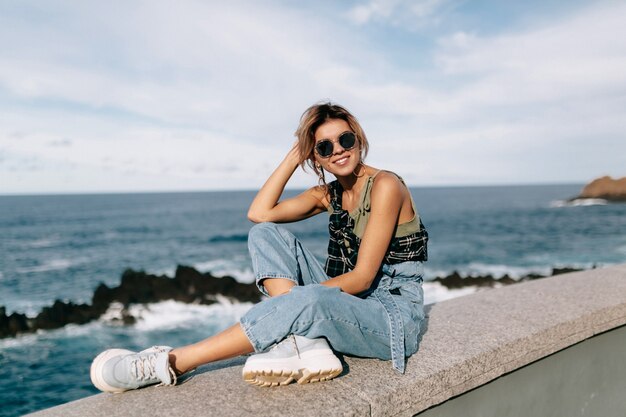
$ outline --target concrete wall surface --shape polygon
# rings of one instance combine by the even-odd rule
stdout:
[[[418,417],[440,417],[463,416],[501,417],[583,416],[604,417],[617,417],[626,415],[626,325],[583,341],[500,377],[495,380],[420,413]]]
[[[370,359],[344,357],[344,372],[334,380],[322,383],[271,388],[260,388],[243,383],[240,370],[245,357],[204,366],[175,387],[150,387],[117,395],[100,394],[32,414],[32,416],[172,416],[257,416],[286,415],[309,416],[331,415],[354,416],[411,416],[452,398],[457,398],[441,406],[442,411],[456,401],[463,401],[463,394],[508,373],[504,378],[515,377],[516,372],[527,373],[532,366],[539,366],[539,370],[525,379],[527,385],[534,386],[535,378],[554,379],[549,366],[544,373],[541,360],[527,368],[523,367],[594,336],[626,324],[626,264],[556,276],[485,291],[427,306],[427,315],[419,351],[408,360],[406,374],[402,375],[393,370],[389,362]],[[624,362],[624,329],[619,329],[575,346],[571,350],[589,349],[576,355],[602,355],[602,348],[622,357],[617,359]],[[498,401],[496,391],[478,399]],[[507,395],[516,395],[517,382],[513,382]],[[559,393],[555,401],[567,401],[567,393]],[[462,415],[497,415],[493,414],[471,414],[466,407]],[[425,412],[425,416],[439,411],[437,407]],[[568,355],[569,349],[553,356]],[[613,398],[620,394],[609,392],[608,397]],[[526,415],[542,415],[532,413],[528,406]],[[573,374],[579,378],[585,378],[585,374]],[[607,337],[609,342],[596,342]],[[468,398],[478,390],[467,393]]]

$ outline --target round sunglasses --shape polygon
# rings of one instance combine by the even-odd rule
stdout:
[[[318,155],[323,158],[327,158],[331,156],[333,152],[334,148],[334,142],[329,139],[324,139],[316,143],[315,148]],[[356,138],[354,133],[349,131],[345,131],[339,136],[337,141],[341,147],[345,150],[350,150],[355,147],[356,142]]]

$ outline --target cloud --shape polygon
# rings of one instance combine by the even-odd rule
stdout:
[[[354,22],[360,25],[378,21],[385,22],[395,25],[401,25],[409,29],[413,29],[418,28],[427,24],[432,24],[438,21],[437,13],[442,10],[443,6],[449,4],[450,0],[419,0],[415,1],[399,0],[371,0],[367,3],[354,6],[347,13],[348,17]]]
[[[441,41],[442,48],[437,57],[440,68],[449,76],[474,78],[475,81],[466,83],[461,99],[476,98],[489,105],[537,103],[569,99],[588,99],[592,97],[605,96],[617,86],[623,88],[626,84],[626,36],[622,23],[626,12],[626,5],[587,10],[551,26],[522,33],[483,38],[471,34],[457,33]]]
[[[411,26],[444,19],[453,2],[372,1],[349,10],[356,24],[345,24],[345,10],[295,9],[280,4],[184,2],[173,8],[167,1],[101,4],[22,2],[19,10],[0,5],[0,146],[6,163],[35,158],[40,164],[39,176],[22,173],[20,179],[1,172],[6,190],[94,190],[252,188],[260,186],[289,148],[300,113],[313,102],[327,97],[346,105],[360,118],[373,145],[369,161],[376,166],[398,170],[411,184],[462,184],[516,182],[585,181],[604,169],[616,176],[623,175],[626,122],[626,33],[621,22],[626,6],[617,3],[596,4],[543,23],[487,35],[478,31],[454,29],[432,41],[429,48],[416,48],[405,31],[394,31],[390,38],[372,40],[369,23]],[[289,186],[311,186],[316,179],[298,174]],[[418,54],[425,64],[418,66],[413,58]],[[72,146],[49,146],[69,140]]]
[[[393,143],[385,142],[385,150],[373,146],[372,161],[380,164],[393,159],[399,168],[413,174],[407,179],[419,182],[427,178],[430,184],[585,181],[609,170],[618,176],[624,174],[626,144],[624,140],[626,103],[626,31],[621,21],[626,14],[626,5],[610,4],[585,8],[551,23],[490,36],[466,32],[457,32],[439,39],[434,55],[435,70],[430,73],[423,71],[385,83],[368,83],[344,70],[344,78],[335,77],[338,88],[352,93],[355,102],[376,104],[384,113],[368,131],[370,137],[394,138]],[[376,109],[371,107],[366,113],[375,119]],[[421,80],[435,80],[430,85]],[[415,155],[413,163],[408,155]]]
[[[172,9],[169,2],[139,2],[125,6],[123,11],[115,7],[92,4],[89,9],[70,3],[55,6],[55,13],[68,22],[64,25],[42,25],[33,33],[13,21],[7,22],[4,31],[22,33],[24,48],[16,49],[8,45],[10,36],[4,36],[3,48],[11,52],[0,55],[0,85],[14,96],[29,100],[55,100],[100,111],[114,111],[159,122],[226,129],[234,134],[251,135],[258,131],[271,132],[281,114],[289,114],[294,121],[302,110],[304,96],[307,104],[319,97],[319,91],[326,90],[323,79],[312,79],[311,72],[332,68],[345,62],[364,64],[368,54],[354,54],[349,41],[355,37],[346,29],[331,27],[320,18],[314,18],[314,24],[302,25],[309,17],[303,12],[252,3],[185,2]],[[47,51],[42,58],[38,53],[43,49]],[[31,3],[32,8],[46,8]],[[248,123],[240,123],[244,116]]]
[[[72,145],[73,141],[69,139],[65,138],[61,139],[57,139],[46,142],[48,146],[57,147],[67,147]]]

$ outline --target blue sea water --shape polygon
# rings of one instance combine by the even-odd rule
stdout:
[[[125,268],[141,269],[153,273],[172,275],[178,263],[220,275],[232,275],[243,283],[253,280],[246,239],[251,223],[244,217],[255,192],[230,192],[50,196],[0,196],[0,303],[10,312],[17,311],[33,315],[56,299],[88,303],[99,281],[115,287]],[[531,272],[548,274],[552,267],[576,267],[587,268],[626,262],[626,204],[570,205],[562,201],[580,192],[582,185],[415,188],[411,190],[430,237],[426,279],[443,276],[455,270],[465,275],[487,274],[521,276]],[[0,416],[14,416],[48,407],[96,393],[89,380],[89,364],[97,352],[112,346],[139,349],[155,344],[181,345],[209,336],[235,322],[251,305],[226,302],[209,306],[186,305],[169,301],[135,308],[141,319],[134,326],[118,326],[105,319],[82,326],[71,325],[62,329],[0,340]],[[323,261],[327,242],[326,215],[287,226]],[[437,284],[426,282],[426,303],[464,294],[468,290],[450,291]]]

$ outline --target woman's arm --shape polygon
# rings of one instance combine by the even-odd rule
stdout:
[[[271,175],[259,191],[250,206],[248,213],[248,219],[255,223],[266,222],[273,222],[280,223],[297,221],[318,214],[326,209],[327,204],[324,190],[320,187],[314,187],[292,198],[279,202],[278,201],[284,190],[285,186],[299,165],[299,155],[297,141],[284,159]]]
[[[386,173],[380,173],[375,180],[371,193],[371,212],[359,249],[357,264],[353,270],[349,272],[323,282],[323,285],[340,287],[345,293],[357,294],[369,289],[378,273],[388,247],[395,232],[400,212],[406,193],[405,188],[399,180],[394,175]]]

